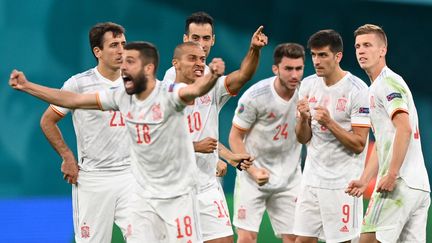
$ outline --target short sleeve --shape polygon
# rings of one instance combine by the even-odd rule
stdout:
[[[351,121],[352,126],[361,127],[370,127],[370,123],[369,96],[368,89],[364,88],[353,94],[352,98]]]
[[[98,103],[100,107],[100,109],[104,111],[109,110],[119,110],[120,95],[125,94],[125,91],[121,89],[116,89],[114,90],[110,90],[98,92],[97,95]]]
[[[257,118],[258,112],[255,106],[255,102],[253,100],[250,96],[250,92],[245,92],[241,98],[240,99],[233,118],[233,125],[240,129],[246,130],[250,129],[255,122]]]
[[[382,93],[383,101],[382,101],[388,115],[392,118],[394,114],[398,111],[403,111],[408,113],[408,90],[395,78],[391,77],[387,77],[383,79]]]
[[[187,105],[181,98],[179,94],[179,90],[182,88],[187,87],[187,85],[188,84],[172,82],[174,83],[169,84],[167,92],[168,92],[168,97],[170,102],[175,108],[175,110],[179,111],[183,110],[186,106]]]
[[[61,89],[62,90],[63,90],[75,93],[79,93],[79,91],[76,80],[74,77],[70,77],[66,82],[65,81]],[[71,111],[71,109],[58,106],[50,104],[50,108],[59,115],[63,117],[64,116],[69,112]]]

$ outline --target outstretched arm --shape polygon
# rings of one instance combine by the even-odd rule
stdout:
[[[225,69],[225,65],[222,59],[218,58],[214,58],[209,65],[211,72],[202,77],[198,78],[194,83],[180,89],[179,94],[180,98],[186,103],[188,104],[194,101],[194,99],[208,93],[215,84],[218,78],[224,73]]]
[[[75,109],[79,108],[86,109],[102,109],[98,104],[97,94],[78,94],[66,91],[51,88],[39,85],[31,82],[27,80],[23,72],[13,70],[10,76],[9,85],[13,88],[17,90],[23,91],[49,103],[68,108]]]
[[[79,168],[78,167],[77,162],[73,153],[67,145],[63,138],[62,134],[57,124],[63,117],[55,112],[52,107],[48,107],[47,109],[41,118],[40,123],[41,128],[44,134],[51,145],[60,156],[63,160],[61,167],[61,170],[63,174],[63,178],[70,184],[76,184],[77,182]]]
[[[268,38],[263,32],[263,26],[260,26],[252,36],[251,43],[248,51],[241,64],[240,69],[233,72],[228,75],[226,79],[226,85],[229,92],[234,95],[238,93],[245,83],[251,79],[256,71],[259,62],[260,52],[261,48],[268,44]]]

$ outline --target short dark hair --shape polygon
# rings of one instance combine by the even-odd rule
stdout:
[[[191,23],[200,24],[210,24],[212,28],[212,33],[214,33],[214,21],[212,17],[207,13],[202,11],[198,12],[196,12],[187,17],[185,23],[185,34],[188,35],[189,33],[189,27]]]
[[[89,34],[89,39],[91,50],[94,56],[93,50],[95,47],[99,47],[102,51],[103,47],[104,35],[107,32],[112,32],[114,37],[120,36],[121,35],[125,33],[125,29],[120,25],[115,23],[109,22],[102,22],[104,23],[99,23],[95,25],[90,29]]]
[[[283,57],[287,57],[293,59],[302,58],[304,62],[305,58],[305,51],[303,46],[299,44],[295,43],[282,43],[277,46],[274,51],[273,56],[273,63],[274,65],[278,65],[281,61]]]
[[[308,41],[308,47],[309,49],[316,48],[322,48],[328,46],[333,53],[342,52],[343,52],[343,43],[342,38],[339,33],[334,30],[330,29],[326,29],[328,30],[321,30],[317,32],[310,37]]]
[[[135,41],[137,42],[131,42],[126,44],[125,46],[125,50],[135,50],[140,52],[140,56],[143,65],[147,65],[147,64],[151,63],[155,66],[154,70],[154,74],[156,74],[159,62],[159,54],[157,49],[155,45],[149,42],[139,41]]]

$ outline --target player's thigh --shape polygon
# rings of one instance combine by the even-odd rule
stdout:
[[[111,240],[115,206],[116,202],[114,190],[109,184],[111,173],[102,173],[84,172],[80,171],[77,185],[74,185],[72,190],[73,210],[73,216],[76,242],[77,241],[85,240],[87,242],[103,242]]]
[[[426,242],[426,229],[428,214],[430,203],[430,198],[429,193],[425,192],[417,191],[416,194],[420,194],[418,196],[418,200],[416,200],[417,204],[415,204],[407,222],[404,227],[399,238],[399,242]]]
[[[320,211],[320,206],[318,202],[317,193],[316,188],[305,185],[301,185],[300,191],[298,195],[295,209],[294,228],[294,234],[301,236],[310,237],[319,237],[322,232],[322,221]]]
[[[236,228],[241,228],[249,231],[258,232],[262,217],[266,207],[265,202],[270,193],[259,190],[256,186],[249,182],[245,180],[241,180],[237,178],[235,187],[234,192],[234,212],[233,223]]]
[[[359,236],[363,212],[363,205],[362,198],[352,197],[345,193],[344,189],[318,189],[319,201],[323,223],[323,230],[327,242],[341,242],[353,239]]]
[[[126,237],[128,243],[155,242],[168,242],[166,238],[167,232],[166,224],[163,220],[152,207],[149,202],[150,201],[140,199],[134,196],[131,201],[130,228],[128,233]]]
[[[208,189],[197,194],[199,205],[199,213],[202,233],[204,242],[205,241],[221,238],[228,236],[232,236],[233,232],[228,209],[223,191],[220,186],[216,186]]]
[[[420,190],[410,189],[402,179],[398,179],[396,185],[395,189],[391,192],[380,193],[374,192],[370,201],[364,220],[362,232],[375,232],[377,239],[383,242],[395,242],[399,237],[407,242],[418,242],[417,239],[425,238],[425,233],[427,217],[427,212],[430,202],[429,193]]]
[[[129,218],[130,210],[130,203],[131,197],[135,184],[135,179],[130,171],[125,171],[125,173],[121,173],[120,175],[116,177],[115,185],[111,185],[116,188],[116,200],[114,220],[116,225],[120,228],[123,234],[124,235],[128,234],[128,228],[130,232],[130,216]]]
[[[280,237],[284,234],[288,235],[293,234],[295,211],[296,203],[298,194],[300,190],[300,184],[295,186],[272,194],[267,201],[266,207],[273,228],[277,236]]]
[[[140,194],[134,193],[131,200],[131,233],[127,239],[128,242],[202,242],[200,225],[199,221],[198,212],[197,200],[194,193],[191,192],[174,198],[161,199],[149,198],[143,198]]]

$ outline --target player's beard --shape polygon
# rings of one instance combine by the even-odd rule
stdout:
[[[126,89],[126,93],[130,95],[137,94],[138,94],[146,90],[148,81],[148,78],[140,71],[137,77],[132,77],[133,87],[132,89]]]

